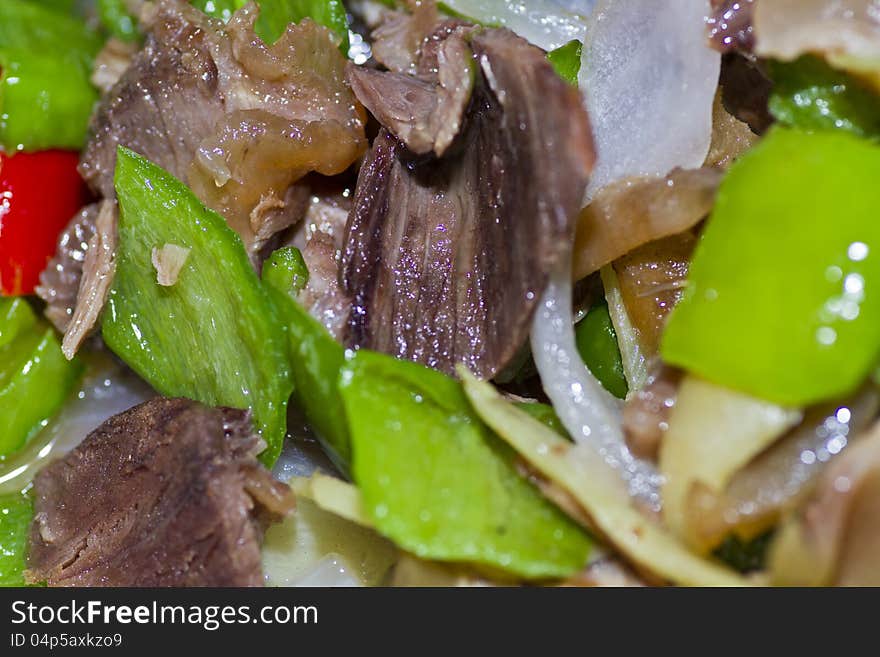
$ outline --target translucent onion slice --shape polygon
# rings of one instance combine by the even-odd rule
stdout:
[[[864,439],[843,454],[822,473],[815,492],[804,506],[784,523],[771,547],[769,562],[773,582],[785,586],[880,586],[880,525],[877,521],[880,516],[880,425],[875,424]]]
[[[627,559],[646,572],[680,585],[727,586],[745,585],[749,582],[728,569],[700,557],[689,551],[668,531],[635,509],[620,482],[592,450],[581,445],[574,446],[502,398],[492,386],[465,374],[464,379],[465,390],[477,413],[501,438],[507,442],[536,470],[568,491],[592,519],[592,523]]]
[[[810,409],[802,423],[736,473],[724,491],[718,494],[700,485],[694,486],[687,505],[687,525],[694,538],[707,549],[717,546],[731,531],[746,539],[756,536],[774,524],[783,513],[799,506],[814,487],[819,476],[838,455],[861,441],[880,408],[880,396],[874,386],[868,385],[850,399],[843,402]]]
[[[607,184],[626,177],[638,175],[665,175],[675,168],[698,168],[706,158],[711,141],[713,105],[720,69],[720,54],[709,47],[705,30],[705,17],[710,14],[709,0],[599,0],[589,20],[579,80],[589,110],[598,154],[597,165],[587,192],[588,199]]]
[[[682,382],[669,421],[669,427],[660,446],[660,469],[666,480],[663,488],[664,518],[668,526],[687,541],[688,533],[686,507],[692,487],[698,483],[710,491],[721,494],[733,475],[802,419],[802,413],[795,409],[784,408],[688,375]]]
[[[322,509],[309,499],[302,497],[297,500],[297,511],[281,523],[270,526],[266,533],[263,548],[263,567],[266,584],[273,586],[371,586],[381,584],[397,557],[397,552],[393,545],[373,531],[351,522],[335,514]]]
[[[527,3],[520,0],[443,0],[441,7],[449,10],[455,14],[485,25],[507,27],[532,43],[548,51],[555,49],[574,39],[583,41],[586,30],[586,18],[592,10],[596,0],[531,0]]]
[[[531,339],[533,357],[544,388],[562,422],[575,441],[594,450],[599,457],[627,483],[629,492],[657,511],[660,507],[659,487],[662,480],[652,463],[635,458],[625,443],[622,426],[620,401],[607,392],[582,361],[576,347],[572,318],[572,291],[568,262],[553,275],[535,315]]]

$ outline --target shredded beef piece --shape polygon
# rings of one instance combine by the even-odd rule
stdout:
[[[639,337],[639,343],[647,358],[652,358],[658,353],[660,341],[667,317],[683,295],[691,256],[698,240],[694,230],[690,230],[643,245],[615,261],[614,268],[618,278],[620,291],[630,319]]]
[[[708,20],[710,43],[721,52],[726,52],[737,50],[750,53],[754,45],[754,39],[752,19],[753,18],[754,0],[712,0],[712,12]]]
[[[645,386],[627,399],[624,405],[623,416],[623,426],[626,442],[632,452],[639,458],[656,459],[663,436],[668,428],[668,421],[676,400],[681,375],[681,371],[662,365],[651,374]]]
[[[112,285],[116,266],[117,226],[118,211],[115,201],[106,200],[101,203],[95,223],[95,231],[89,241],[83,264],[82,275],[71,320],[66,328],[62,345],[62,350],[68,359],[72,359],[82,344],[96,326],[104,307]]]
[[[40,283],[36,289],[37,295],[47,303],[45,315],[60,332],[65,332],[71,321],[83,272],[83,267],[89,245],[96,231],[95,223],[101,204],[97,203],[86,207],[72,219],[60,236],[55,255],[40,276]]]
[[[264,524],[291,511],[293,501],[288,487],[274,480],[255,458],[263,443],[253,431],[248,412],[231,409],[213,409],[189,400],[157,398],[116,416],[104,423],[63,459],[42,470],[34,480],[35,515],[31,530],[27,577],[30,582],[45,582],[51,586],[258,586],[262,584],[260,547]]]
[[[342,262],[342,283],[353,299],[349,344],[372,348],[452,373],[459,362],[486,379],[498,373],[516,354],[528,335],[533,312],[551,272],[570,250],[574,224],[594,157],[589,122],[578,92],[555,74],[542,51],[505,29],[473,30],[461,44],[473,50],[476,73],[469,109],[453,145],[440,157],[418,157],[399,140],[408,138],[392,132],[401,125],[392,121],[381,130],[362,166],[347,227]],[[442,41],[461,37],[461,25],[441,29],[424,56],[442,52]],[[388,89],[401,79],[393,73],[385,73]],[[382,100],[374,95],[368,101],[374,106]],[[442,94],[442,83],[435,85],[435,93]]]
[[[255,36],[254,25],[258,11],[253,2],[237,12],[227,25],[210,18],[181,0],[160,0],[149,18],[149,31],[144,48],[105,97],[92,120],[91,137],[82,158],[80,170],[89,184],[105,198],[114,198],[113,175],[117,145],[123,144],[159,165],[188,184],[205,204],[222,214],[243,239],[256,265],[271,237],[302,218],[305,194],[300,190],[290,191],[310,170],[332,176],[347,169],[365,149],[364,112],[345,83],[345,61],[330,31],[308,19],[289,27],[277,42],[268,46]]]

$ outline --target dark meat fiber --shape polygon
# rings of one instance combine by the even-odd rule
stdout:
[[[592,165],[594,155],[588,119],[577,90],[556,75],[542,51],[505,29],[479,29],[453,22],[436,30],[423,47],[417,76],[407,76],[398,72],[349,74],[361,99],[385,125],[364,160],[347,228],[342,261],[342,283],[354,302],[350,323],[350,342],[452,373],[459,362],[483,378],[492,378],[514,358],[529,334],[531,319],[552,270],[570,254],[575,220]],[[431,123],[432,111],[458,117],[467,106],[457,134],[450,135]],[[443,62],[460,62],[448,69]]]
[[[711,45],[721,52],[727,52],[736,50],[750,53],[754,45],[752,18],[754,7],[754,0],[712,0],[712,13],[707,20]]]
[[[114,198],[113,176],[117,145],[127,146],[186,182],[206,205],[223,215],[231,227],[239,233],[255,262],[272,237],[299,220],[306,210],[306,195],[299,190],[298,180],[312,171],[331,176],[345,171],[367,147],[363,130],[364,112],[345,83],[345,60],[331,31],[307,19],[289,27],[276,43],[267,46],[253,32],[258,10],[252,2],[240,10],[226,24],[208,17],[182,0],[158,0],[144,47],[102,102],[91,123],[91,137],[81,160],[81,172],[90,185],[105,198]]]
[[[101,205],[97,203],[86,207],[72,219],[60,236],[55,255],[40,276],[40,284],[35,292],[47,303],[45,315],[60,332],[65,332],[72,318],[82,275],[84,263],[89,244],[96,232],[96,221]]]
[[[108,420],[62,460],[42,470],[34,481],[35,515],[31,530],[27,577],[32,582],[45,582],[51,586],[262,586],[260,547],[264,523],[288,512],[293,504],[288,487],[275,481],[254,457],[262,443],[252,430],[247,412],[230,409],[212,409],[188,400],[156,398]]]

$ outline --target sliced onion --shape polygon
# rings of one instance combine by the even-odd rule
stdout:
[[[597,165],[587,192],[588,199],[605,185],[625,177],[640,175],[665,175],[675,168],[697,168],[703,163],[709,150],[712,132],[713,102],[720,72],[720,54],[709,47],[705,31],[705,18],[710,12],[709,0],[600,0],[590,17],[579,78],[591,119],[598,153]]]
[[[396,559],[397,552],[392,544],[372,531],[322,509],[307,498],[299,497],[297,501],[297,511],[281,523],[273,525],[267,530],[262,551],[264,576],[267,586],[372,586],[382,582]]]
[[[576,442],[594,450],[609,467],[618,473],[627,484],[630,494],[639,498],[651,508],[660,509],[659,487],[662,480],[653,464],[633,456],[625,442],[622,427],[620,402],[607,391],[585,365],[577,351],[572,320],[572,292],[569,263],[565,263],[554,274],[535,315],[531,339],[533,356],[544,388],[563,424]]]
[[[827,464],[866,435],[865,430],[874,419],[880,406],[880,396],[875,386],[869,385],[844,402],[810,409],[802,423],[736,473],[722,493],[716,493],[701,485],[693,486],[688,505],[686,522],[693,539],[706,548],[718,545],[731,531],[745,538],[754,537],[773,525],[783,513],[797,507],[812,490]]]
[[[531,0],[527,3],[520,0],[444,0],[442,5],[458,15],[485,25],[506,27],[532,43],[548,51],[555,49],[574,39],[583,41],[586,28],[586,18],[591,12],[596,0]]]
[[[685,539],[689,540],[687,504],[692,486],[699,484],[718,495],[723,491],[735,473],[802,419],[801,411],[786,408],[689,376],[682,381],[669,421],[669,427],[660,446],[660,468],[665,478],[663,491],[664,515],[667,525]]]

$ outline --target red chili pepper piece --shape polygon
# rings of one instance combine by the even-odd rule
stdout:
[[[70,151],[48,150],[32,153],[0,154],[0,293],[7,296],[32,294],[39,280],[39,276],[54,253],[59,235],[73,216],[89,199],[89,193],[77,171],[78,153]]]

